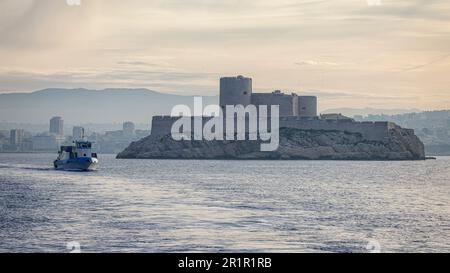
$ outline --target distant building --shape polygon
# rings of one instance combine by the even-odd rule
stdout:
[[[10,134],[10,131],[6,130],[0,130],[0,138],[8,138]]]
[[[50,121],[50,128],[49,132],[56,135],[63,136],[64,134],[63,130],[64,122],[62,118],[60,117],[53,117]]]
[[[43,134],[37,135],[33,137],[33,149],[36,151],[57,151],[62,144],[64,143],[65,139],[63,136],[52,134],[45,133]]]
[[[28,152],[32,151],[33,147],[33,144],[31,140],[31,134],[27,132],[26,132],[22,129],[13,129],[9,131],[9,139],[6,139],[2,136],[0,136],[0,144],[1,148],[0,150],[11,152]],[[7,140],[9,141],[4,141]]]
[[[72,137],[73,141],[79,140],[83,140],[85,137],[85,130],[84,128],[79,126],[74,126],[72,132]]]
[[[10,144],[11,146],[20,147],[24,140],[24,130],[22,129],[12,129],[14,130],[10,130]]]
[[[9,136],[10,132],[6,130],[0,130],[0,152],[4,150],[9,143]]]
[[[21,144],[19,150],[20,148],[20,151],[24,152],[28,152],[33,151],[33,143],[31,138],[25,138]]]
[[[106,138],[115,139],[122,139],[123,135],[123,131],[119,130],[115,131],[106,131],[104,135]]]
[[[123,136],[126,137],[131,137],[135,135],[135,124],[132,122],[124,122],[123,125]]]
[[[140,130],[135,128],[135,124],[132,122],[124,122],[122,130],[111,131],[107,131],[103,134],[92,134],[86,138],[90,141],[95,142],[96,150],[100,153],[114,153],[116,154],[122,151],[132,142],[141,139],[150,135],[150,130]]]

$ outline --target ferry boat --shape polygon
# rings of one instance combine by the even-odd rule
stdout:
[[[88,141],[75,141],[73,146],[61,146],[57,159],[54,161],[54,165],[55,169],[61,170],[72,171],[87,171],[96,169],[98,162],[98,158],[96,153],[92,152],[92,143]]]

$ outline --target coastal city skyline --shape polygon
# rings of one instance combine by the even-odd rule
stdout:
[[[200,104],[220,107],[224,112],[226,105],[250,105],[254,106],[265,105],[277,105],[280,111],[279,115],[284,118],[305,119],[313,119],[316,124],[311,126],[317,128],[325,128],[334,127],[330,123],[342,121],[351,123],[355,122],[355,128],[348,127],[347,130],[359,132],[368,136],[375,135],[374,130],[362,129],[360,122],[370,123],[387,121],[394,122],[406,127],[414,129],[418,136],[425,142],[426,150],[429,154],[450,154],[450,110],[444,111],[415,112],[393,115],[387,115],[383,113],[373,114],[356,114],[347,116],[341,112],[318,112],[318,101],[317,96],[306,96],[294,93],[284,93],[280,90],[276,90],[271,93],[261,93],[253,92],[253,79],[240,75],[235,77],[221,77],[219,102],[209,101]],[[0,122],[0,152],[24,152],[28,151],[43,152],[55,150],[62,144],[67,144],[80,139],[96,142],[96,147],[100,153],[118,153],[133,141],[137,141],[150,135],[156,135],[161,132],[170,133],[170,127],[165,119],[159,117],[168,115],[168,113],[146,114],[138,109],[137,114],[142,117],[147,117],[149,121],[138,129],[135,122],[129,121],[123,121],[121,130],[114,124],[102,124],[108,129],[104,129],[94,123],[89,124],[87,129],[82,125],[84,120],[80,117],[76,123],[69,126],[73,134],[65,133],[64,117],[60,116],[50,117],[48,130],[36,129],[30,132],[31,124],[19,124]],[[123,97],[119,97],[119,105],[107,104],[110,108],[120,116],[128,111],[123,106]],[[55,90],[50,90],[49,94],[45,93],[45,100],[49,102],[51,95],[55,96]],[[78,97],[81,104],[87,100],[86,93]],[[85,107],[79,106],[77,113],[84,112],[91,107]],[[64,97],[62,102],[69,101],[75,103],[77,99]],[[62,103],[57,101],[50,101],[50,104],[58,105]],[[113,90],[109,95],[117,95],[118,90]],[[9,105],[7,112],[14,108],[14,106]],[[189,102],[190,97],[185,97],[184,102]],[[100,96],[96,98],[101,101],[105,98]],[[93,105],[103,108],[94,101]],[[184,104],[178,105],[184,107],[190,107]],[[192,97],[193,101],[201,99]],[[135,97],[132,106],[137,102]],[[292,126],[289,123],[281,126]],[[56,92],[57,98],[61,95]]]
[[[150,130],[137,129],[135,123],[128,121],[123,121],[121,129],[111,130],[87,129],[80,125],[73,125],[65,126],[63,117],[55,116],[48,121],[48,129],[44,131],[34,132],[21,128],[15,128],[7,130],[0,129],[0,152],[18,153],[35,152],[53,152],[59,149],[60,145],[68,145],[73,142],[86,140],[94,142],[99,152],[106,153],[114,153],[120,151],[132,142],[147,136],[150,134]]]
[[[0,23],[2,68],[0,72],[0,93],[29,92],[47,88],[146,88],[166,93],[185,95],[217,95],[217,78],[221,75],[245,74],[260,79],[254,87],[262,92],[271,92],[276,87],[286,91],[315,94],[321,98],[322,110],[342,106],[356,108],[367,105],[377,108],[417,108],[422,110],[445,109],[450,103],[448,71],[450,67],[449,39],[450,27],[446,22],[450,5],[447,1],[423,1],[383,0],[376,6],[365,0],[325,1],[221,1],[213,4],[207,1],[181,1],[177,0],[159,1],[80,1],[80,5],[68,5],[66,1],[24,0],[20,1],[1,1],[0,9],[13,11],[3,15]]]

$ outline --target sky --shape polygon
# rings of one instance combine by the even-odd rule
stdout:
[[[321,109],[346,107],[361,108],[415,108],[426,110],[450,108],[450,1],[444,0],[179,0],[0,0],[0,92],[29,92],[46,88],[145,88],[168,93],[192,95],[218,95],[219,76],[243,75],[252,77],[254,92],[267,92],[277,89],[309,95],[318,94]]]

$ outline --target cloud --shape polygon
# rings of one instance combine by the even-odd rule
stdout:
[[[160,66],[159,64],[151,63],[140,61],[120,61],[116,63],[120,65],[124,65],[141,66],[148,66],[152,67],[156,66]]]
[[[450,57],[450,53],[438,57],[428,62],[421,64],[408,67],[401,70],[402,71],[407,72],[411,71],[415,71],[423,69],[427,67],[444,61]]]
[[[450,85],[447,56],[450,45],[450,2],[446,0],[382,0],[382,6],[368,6],[366,0],[280,0],[276,1],[254,0],[83,0],[80,7],[69,7],[64,0],[1,0],[0,8],[0,91],[29,91],[49,87],[81,87],[94,88],[119,87],[147,87],[169,92],[189,93],[218,92],[217,79],[223,75],[245,74],[254,77],[255,89],[266,86],[296,90],[300,88],[327,90],[347,90],[352,94],[361,94],[352,98],[342,95],[341,100],[351,100],[362,105],[371,103],[371,94],[386,96],[397,90],[399,98],[417,95],[442,94]],[[442,105],[447,99],[438,99],[422,102],[416,100],[415,104]],[[415,73],[393,73],[402,70]]]
[[[310,60],[303,60],[293,63],[300,66],[338,66],[343,65],[345,64],[341,64],[334,62],[318,61]]]
[[[51,87],[66,88],[90,88],[94,89],[111,88],[145,88],[175,93],[180,92],[185,93],[210,95],[216,92],[215,89],[217,75],[213,73],[177,71],[143,70],[138,70],[118,68],[99,70],[71,71],[58,71],[45,73],[41,72],[11,71],[0,71],[1,91],[5,92],[12,91],[32,91]]]
[[[308,95],[317,96],[321,100],[354,100],[358,101],[363,100],[367,100],[371,101],[378,100],[378,101],[383,100],[399,100],[399,101],[407,99],[412,99],[415,97],[409,96],[390,95],[376,94],[368,94],[351,92],[347,92],[336,90],[330,90],[326,91],[322,90],[307,90],[300,93],[302,95]]]

